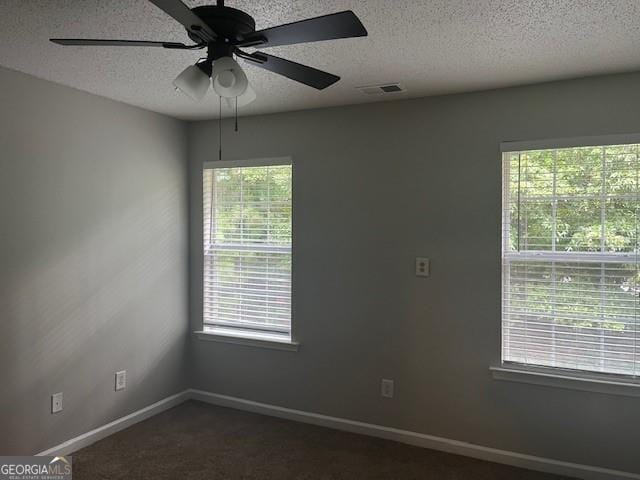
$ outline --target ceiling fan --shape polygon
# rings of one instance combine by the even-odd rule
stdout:
[[[58,45],[95,46],[133,46],[188,50],[207,48],[207,56],[182,72],[174,81],[174,86],[196,100],[202,100],[210,85],[221,98],[234,99],[242,106],[255,98],[255,94],[248,83],[247,77],[234,59],[235,56],[259,67],[320,90],[337,82],[340,77],[311,67],[261,52],[246,53],[242,48],[253,47],[259,49],[270,47],[326,40],[367,36],[367,31],[353,11],[344,11],[256,31],[254,19],[247,13],[224,5],[224,0],[217,0],[217,4],[190,8],[179,0],[149,0],[185,27],[189,38],[195,43],[190,45],[174,42],[126,40],[80,39],[50,39]]]

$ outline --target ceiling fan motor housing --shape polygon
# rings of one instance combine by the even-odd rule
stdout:
[[[212,6],[202,6],[193,8],[192,11],[206,23],[212,30],[216,32],[219,36],[215,43],[226,43],[230,41],[238,39],[242,36],[255,31],[255,21],[250,15],[240,10],[229,7],[218,5]],[[189,36],[195,43],[200,43],[203,41],[195,34],[188,31]]]

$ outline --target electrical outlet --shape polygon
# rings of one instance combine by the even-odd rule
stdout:
[[[430,274],[430,263],[429,258],[420,257],[416,257],[415,262],[415,276],[428,277]]]
[[[117,391],[125,389],[126,385],[126,370],[124,370],[116,372],[115,377],[115,390]]]
[[[51,413],[57,413],[63,410],[63,394],[64,393],[61,392],[54,394],[51,397]]]
[[[382,379],[381,382],[381,396],[387,398],[393,398],[394,394],[394,381],[389,379]]]

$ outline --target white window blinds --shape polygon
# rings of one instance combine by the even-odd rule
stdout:
[[[503,249],[502,360],[506,362],[634,376],[640,374],[640,328],[638,316],[639,288],[638,263],[639,149],[638,144],[626,144],[522,151],[503,153]]]
[[[224,168],[208,168],[204,170],[203,186],[204,192],[204,287],[203,310],[204,326],[221,328],[231,332],[248,331],[290,336],[291,326],[291,253],[292,201],[292,166],[286,165],[247,166]]]

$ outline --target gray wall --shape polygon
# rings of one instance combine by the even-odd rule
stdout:
[[[498,146],[501,141],[639,132],[640,128],[640,73],[426,99],[242,118],[238,135],[225,121],[225,157],[235,159],[292,155],[294,163],[294,303],[296,336],[303,346],[295,353],[193,340],[193,387],[278,405],[426,433],[513,451],[630,471],[640,471],[639,399],[492,380],[487,367],[499,363],[500,323],[500,266],[501,168]],[[197,329],[201,318],[201,163],[217,158],[217,123],[207,122],[190,124],[191,246],[191,329]],[[432,277],[424,279],[413,276],[414,256],[432,257]],[[393,401],[379,397],[380,378],[396,379],[396,395]]]
[[[187,126],[178,121],[0,68],[0,379],[0,451],[3,455],[36,453],[180,391],[189,384],[184,375],[187,347],[187,206]],[[64,391],[64,412],[50,414],[50,394]],[[127,390],[114,392],[114,372],[123,368],[128,372]]]
[[[412,430],[509,450],[630,471],[640,471],[637,446],[640,442],[638,399],[494,381],[487,368],[499,361],[500,313],[500,141],[638,132],[640,128],[640,73],[461,95],[240,119],[240,134],[225,122],[225,157],[236,159],[292,155],[295,166],[294,323],[301,350],[294,353],[191,340],[187,337],[187,146],[190,150],[191,330],[199,328],[201,293],[201,162],[217,158],[216,122],[186,124],[0,68],[0,357],[2,388],[0,399],[1,454],[30,454],[50,447],[190,386],[267,403]],[[426,279],[413,276],[413,257],[431,256],[432,276]],[[396,396],[392,401],[379,396],[381,377],[396,379]],[[64,391],[65,411],[51,416],[49,395]],[[128,370],[127,390],[113,392],[113,373]]]

